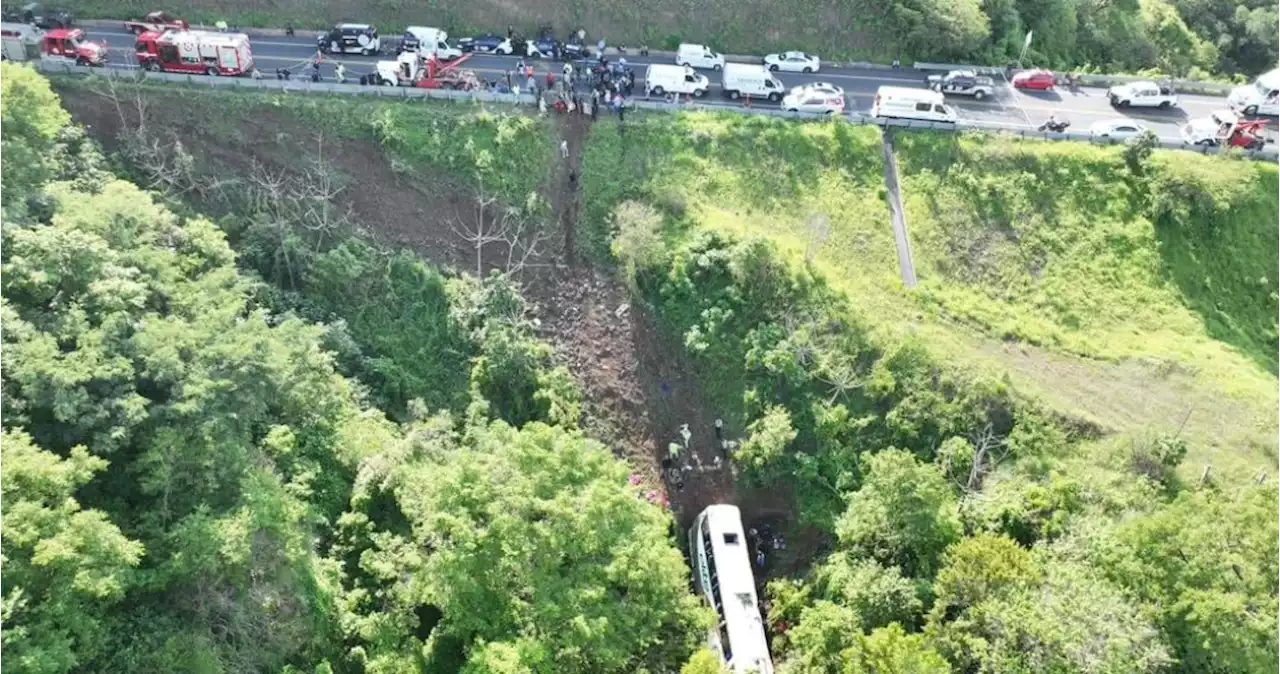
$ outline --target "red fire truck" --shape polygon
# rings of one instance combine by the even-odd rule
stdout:
[[[252,70],[253,60],[248,36],[240,33],[222,33],[202,31],[170,30],[162,32],[147,31],[138,36],[135,46],[136,56],[141,67],[153,71],[184,73],[203,73],[212,76],[240,76]]]
[[[106,43],[89,42],[81,29],[58,29],[45,32],[30,24],[0,23],[0,60],[24,61],[37,59],[80,66],[102,66],[106,64],[108,51]]]

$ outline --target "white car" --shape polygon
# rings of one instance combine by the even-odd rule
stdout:
[[[1112,106],[1124,108],[1131,107],[1153,107],[1161,109],[1166,109],[1177,105],[1178,99],[1175,91],[1170,87],[1161,85],[1148,81],[1139,81],[1115,86],[1108,89],[1108,97]]]
[[[1124,141],[1140,135],[1149,129],[1140,122],[1129,119],[1117,119],[1115,120],[1105,120],[1094,123],[1088,128],[1092,139],[1103,139]]]
[[[799,51],[789,51],[769,55],[764,57],[763,62],[772,71],[811,73],[820,71],[821,63],[819,57]]]
[[[845,110],[845,98],[841,95],[835,95],[812,91],[803,91],[798,93],[791,93],[782,100],[782,110],[789,112],[822,113],[831,115],[840,114]]]
[[[793,87],[790,91],[791,94],[799,94],[805,92],[815,92],[828,95],[843,97],[845,92],[841,87],[828,82],[812,82]]]

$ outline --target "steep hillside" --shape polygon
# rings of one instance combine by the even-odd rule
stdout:
[[[1159,152],[1130,169],[1121,150],[1070,144],[1019,143],[997,137],[901,134],[898,145],[907,215],[921,287],[915,294],[902,290],[881,173],[877,130],[820,124],[800,125],[695,113],[677,118],[650,117],[624,135],[598,133],[586,158],[588,223],[610,223],[610,211],[627,199],[649,200],[670,216],[667,235],[679,240],[707,228],[743,236],[767,236],[799,260],[809,259],[846,293],[877,331],[920,334],[938,354],[1007,374],[1061,411],[1112,431],[1183,429],[1206,447],[1192,458],[1243,471],[1273,464],[1275,458],[1277,234],[1276,169],[1264,164]],[[607,224],[583,235],[597,255],[604,255],[610,231]]]

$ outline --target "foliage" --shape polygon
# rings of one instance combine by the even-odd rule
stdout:
[[[884,566],[872,560],[855,560],[850,552],[842,551],[830,556],[814,573],[817,591],[820,595],[837,599],[841,605],[853,611],[859,619],[862,629],[868,631],[894,623],[913,627],[920,619],[923,607],[916,583],[904,576],[897,566]]]
[[[563,429],[532,423],[518,431],[502,422],[471,422],[461,436],[444,431],[448,424],[434,423],[417,434],[411,451],[419,460],[385,459],[391,463],[357,482],[388,487],[409,525],[406,534],[374,533],[375,547],[361,555],[361,565],[386,585],[380,593],[391,605],[363,601],[371,613],[361,621],[395,620],[423,604],[437,607],[442,617],[436,629],[470,643],[467,671],[590,672],[632,671],[639,663],[658,671],[688,659],[708,618],[696,598],[687,591],[687,567],[667,539],[668,515],[642,499],[627,480],[628,470],[599,445]],[[407,658],[412,637],[402,624],[399,639],[370,656]],[[407,561],[417,571],[407,577],[396,570]],[[392,542],[407,534],[417,543]]]
[[[956,498],[951,487],[933,464],[924,464],[906,451],[890,448],[870,456],[863,484],[850,498],[848,508],[836,525],[840,543],[855,556],[872,558],[884,564],[900,566],[907,575],[932,576],[944,550],[962,536]]]
[[[143,554],[143,545],[126,537],[101,510],[83,510],[74,493],[106,468],[107,461],[89,454],[83,446],[75,446],[66,459],[36,447],[24,432],[5,430],[0,447],[4,468],[0,482],[5,513],[3,571],[3,644],[11,665],[25,672],[52,673],[74,671],[113,649],[111,634],[100,617],[103,610],[121,599]]]

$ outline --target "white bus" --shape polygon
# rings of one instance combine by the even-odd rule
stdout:
[[[716,611],[719,621],[709,636],[710,645],[721,657],[733,674],[774,674],[758,600],[747,542],[744,532],[739,510],[735,505],[711,505],[699,514],[689,532],[689,545],[696,589]]]

